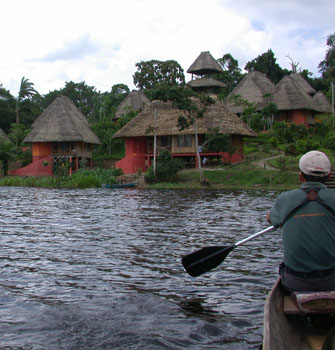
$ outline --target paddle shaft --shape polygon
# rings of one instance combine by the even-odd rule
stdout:
[[[275,228],[274,226],[269,226],[268,228],[264,229],[263,230],[256,233],[246,238],[239,241],[234,244],[234,247],[236,247],[245,243],[248,241],[253,239],[254,238]]]

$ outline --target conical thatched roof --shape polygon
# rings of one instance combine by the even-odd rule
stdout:
[[[101,144],[98,138],[92,131],[86,118],[68,97],[64,96],[60,96],[55,99],[39,117],[35,121],[32,126],[32,131],[28,134],[24,140],[24,142],[30,143],[37,142],[63,142],[80,141],[92,144]]]
[[[213,57],[208,50],[204,52],[201,52],[200,54],[194,62],[189,68],[186,73],[190,73],[198,75],[204,75],[216,73],[223,72],[223,69]]]
[[[326,113],[330,113],[332,112],[332,108],[331,104],[323,93],[324,92],[318,91],[313,97],[314,102],[317,106],[320,112]]]
[[[306,91],[297,80],[290,76],[286,75],[280,80],[276,86],[276,90],[273,97],[273,101],[276,105],[279,110],[294,110],[301,109],[319,111],[317,106],[313,99]]]
[[[150,99],[141,91],[133,90],[124,100],[117,108],[116,115],[115,113],[116,118],[120,118],[121,116],[126,114],[130,111],[134,111],[137,112],[141,110],[144,106],[151,103]]]
[[[294,80],[296,83],[300,85],[300,87],[304,89],[308,94],[312,96],[313,95],[316,93],[316,90],[309,85],[309,84],[300,73],[291,73],[290,76],[290,78]]]
[[[4,142],[4,141],[8,140],[8,137],[4,131],[0,128],[0,143]]]
[[[188,82],[188,85],[192,87],[193,89],[210,88],[222,88],[226,87],[226,84],[225,83],[215,79],[211,78],[198,78],[200,79],[195,79]]]
[[[250,71],[239,83],[227,97],[225,101],[226,106],[234,113],[242,113],[245,106],[235,105],[232,101],[231,103],[231,98],[238,95],[243,99],[256,104],[256,109],[262,109],[269,101],[270,97],[263,96],[269,94],[273,95],[275,91],[275,85],[271,81],[264,73],[256,71]]]
[[[147,105],[139,114],[115,134],[114,137],[118,138],[148,136],[152,136],[156,133],[157,136],[169,135],[194,134],[194,127],[192,126],[184,130],[180,131],[178,125],[178,118],[183,115],[182,111],[173,106],[172,102],[153,101],[151,105]],[[228,110],[221,101],[217,101],[213,104],[208,106],[203,117],[199,119],[198,126],[198,134],[207,134],[209,129],[218,128],[220,133],[229,134],[237,134],[247,136],[255,136],[255,134],[246,124],[242,122],[238,116]],[[155,114],[157,119],[155,123]]]

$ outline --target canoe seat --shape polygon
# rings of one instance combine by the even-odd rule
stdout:
[[[335,313],[335,291],[325,292],[293,292],[288,296],[284,296],[284,313],[288,314],[303,313],[318,313],[316,314],[325,313]]]
[[[325,292],[295,292],[291,293],[290,297],[293,302],[297,307],[300,312],[309,314],[314,313],[318,314],[323,313],[335,313],[335,291],[327,291]]]

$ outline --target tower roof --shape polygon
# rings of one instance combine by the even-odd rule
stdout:
[[[223,69],[210,53],[209,51],[205,51],[200,53],[200,54],[191,66],[188,68],[187,73],[190,73],[198,75],[214,74],[215,73],[223,72]]]

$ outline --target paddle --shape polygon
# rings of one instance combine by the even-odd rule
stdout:
[[[229,246],[219,246],[205,247],[199,250],[194,252],[187,255],[182,258],[182,263],[187,273],[193,277],[196,277],[203,274],[220,265],[223,261],[233,249],[242,244],[254,238],[275,228],[273,225],[269,227],[233,244]]]

